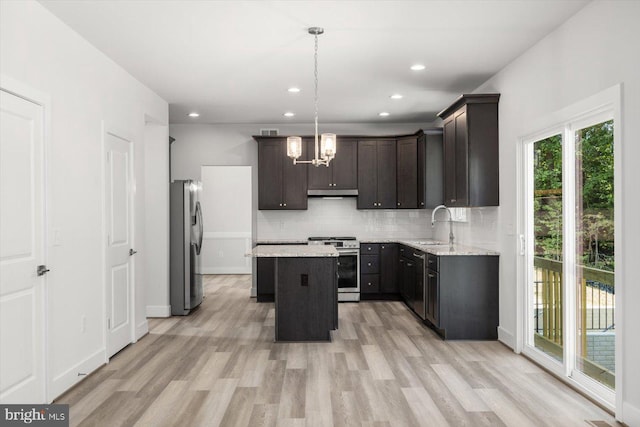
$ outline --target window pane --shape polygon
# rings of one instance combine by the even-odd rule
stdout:
[[[562,251],[563,247],[562,184],[562,135],[556,135],[534,143],[533,187],[533,228],[535,244],[533,262],[533,277],[532,290],[533,338],[535,347],[561,361],[563,360],[563,302]]]
[[[576,367],[586,374],[612,388],[615,388],[615,335],[614,312],[615,308],[614,265],[614,202],[613,121],[608,121],[576,131],[576,268],[577,304]]]

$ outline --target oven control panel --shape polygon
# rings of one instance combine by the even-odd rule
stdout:
[[[308,239],[308,245],[331,245],[339,249],[359,249],[360,243],[354,237],[346,238],[326,238],[312,237]]]

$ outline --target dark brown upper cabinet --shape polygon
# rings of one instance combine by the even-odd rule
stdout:
[[[414,135],[402,137],[397,140],[397,208],[406,208],[419,209],[432,208],[443,203],[443,189],[444,185],[443,174],[443,151],[442,128],[432,128],[424,131],[420,130]]]
[[[357,177],[357,140],[339,137],[337,139],[337,150],[335,158],[331,161],[328,167],[324,166],[317,167],[313,166],[308,167],[308,185],[309,195],[315,195],[316,191],[320,196],[324,190],[357,190],[358,186]],[[314,157],[315,143],[314,138],[305,139],[306,142],[309,159]]]
[[[395,208],[397,203],[396,190],[396,140],[358,140],[358,162],[357,167],[358,175],[358,192],[357,209],[390,209]]]
[[[258,143],[258,172],[259,210],[307,210],[307,164],[294,165],[292,160],[286,156],[286,138],[268,138],[254,137]],[[302,159],[306,159],[307,151],[303,143]]]
[[[418,140],[422,135],[399,138],[397,141],[397,145],[396,149],[397,153],[397,208],[404,209],[414,209],[418,208],[418,171],[419,163],[423,163],[420,166],[424,167],[424,162],[420,162],[418,156]]]
[[[499,206],[498,117],[498,103],[500,94],[466,94],[461,96],[450,106],[437,115],[443,119],[444,147],[444,205],[455,207]]]
[[[441,128],[426,129],[423,134],[418,140],[418,208],[422,209],[425,208],[431,209],[444,203],[444,187],[443,164],[444,160],[443,147],[443,132]]]

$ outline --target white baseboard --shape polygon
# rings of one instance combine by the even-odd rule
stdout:
[[[165,306],[146,306],[146,317],[149,318],[159,317],[160,318],[171,317],[171,308],[170,304]]]
[[[252,269],[250,264],[249,266],[235,267],[201,267],[201,274],[252,274]]]
[[[615,418],[622,422],[629,426],[640,426],[640,409],[626,402],[623,402],[622,407],[622,413],[623,419]]]
[[[515,338],[513,334],[500,326],[498,328],[498,340],[513,350],[515,350]]]
[[[58,375],[52,379],[48,399],[50,402],[61,395],[83,379],[88,375],[106,363],[105,348],[101,348],[80,362],[72,366],[64,372]],[[78,375],[80,374],[87,374],[85,375]]]
[[[144,321],[140,323],[136,326],[135,335],[135,341],[133,342],[136,342],[141,338],[148,333],[148,323],[146,319]]]

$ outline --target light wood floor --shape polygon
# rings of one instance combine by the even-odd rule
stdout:
[[[361,426],[598,426],[617,425],[611,416],[527,360],[497,342],[444,342],[426,328],[399,302],[370,302],[339,304],[340,329],[334,333],[332,343],[274,343],[274,306],[269,303],[257,303],[249,297],[250,275],[207,276],[205,288],[206,298],[201,307],[190,316],[150,320],[150,334],[112,358],[110,362],[55,402],[70,404],[71,425],[92,426]]]

